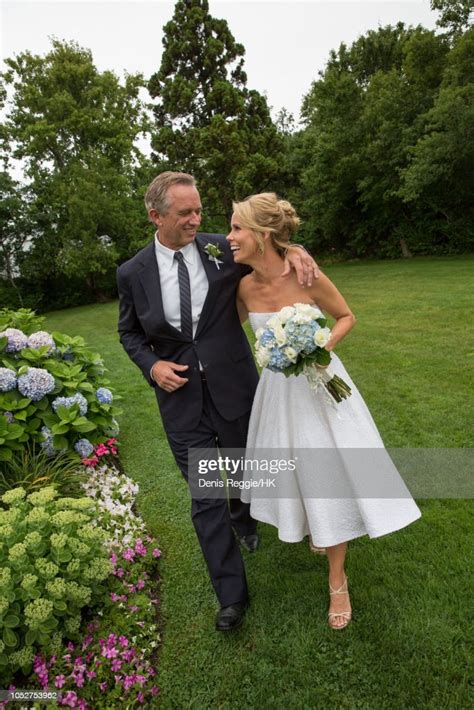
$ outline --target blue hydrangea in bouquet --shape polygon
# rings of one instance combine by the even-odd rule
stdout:
[[[309,304],[296,303],[292,306],[286,306],[268,320],[265,326],[256,331],[255,353],[257,362],[261,367],[265,367],[274,372],[280,372],[287,376],[304,374],[313,390],[324,387],[337,404],[351,395],[351,390],[347,383],[330,369],[331,355],[325,348],[331,336],[331,331],[327,324],[327,320],[319,308]]]

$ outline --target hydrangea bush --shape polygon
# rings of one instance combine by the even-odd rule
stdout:
[[[81,621],[81,609],[99,604],[107,594],[106,580],[113,570],[113,563],[109,560],[105,542],[107,534],[96,521],[97,506],[91,497],[75,498],[60,498],[53,487],[46,487],[27,496],[23,488],[19,487],[9,491],[1,497],[4,507],[0,515],[0,682],[10,680],[13,673],[19,670],[26,675],[32,671],[35,654],[39,651],[54,653],[61,649],[62,638],[77,639]]]
[[[0,311],[0,460],[11,460],[13,452],[34,441],[50,455],[66,450],[73,450],[82,458],[89,458],[96,446],[119,434],[116,416],[119,411],[114,402],[117,398],[109,386],[103,361],[99,355],[89,350],[82,337],[73,337],[59,333],[50,334],[41,329],[42,319],[24,309],[16,312]],[[20,323],[25,330],[18,328]]]

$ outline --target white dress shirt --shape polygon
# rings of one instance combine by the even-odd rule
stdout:
[[[171,325],[179,330],[181,329],[180,305],[180,298],[178,278],[178,262],[173,258],[176,252],[160,243],[158,232],[155,234],[155,252],[159,270],[162,299],[165,318]],[[189,274],[192,310],[193,332],[194,337],[208,290],[208,279],[195,241],[180,249]]]

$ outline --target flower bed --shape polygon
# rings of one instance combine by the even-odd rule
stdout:
[[[0,457],[2,461],[0,509],[0,686],[55,691],[58,699],[48,707],[96,708],[153,706],[158,690],[155,678],[155,657],[160,638],[157,623],[158,558],[162,554],[134,509],[138,486],[119,469],[115,396],[109,387],[100,355],[90,352],[81,338],[43,331],[40,320],[30,311],[0,311]],[[10,703],[0,701],[0,709]]]

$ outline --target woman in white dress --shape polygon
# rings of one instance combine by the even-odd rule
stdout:
[[[344,565],[348,541],[366,534],[377,537],[402,528],[419,518],[421,514],[386,452],[375,424],[359,392],[339,359],[333,353],[330,367],[351,387],[352,395],[338,405],[331,404],[325,391],[311,389],[305,375],[289,376],[264,368],[254,400],[247,443],[247,449],[283,449],[293,452],[312,449],[320,450],[320,461],[330,449],[336,455],[323,458],[328,464],[323,474],[329,478],[346,477],[350,488],[353,483],[349,450],[375,450],[383,464],[377,472],[377,484],[396,481],[402,497],[377,498],[365,489],[362,497],[306,497],[300,493],[262,498],[250,490],[246,496],[253,518],[277,526],[280,540],[296,543],[309,534],[315,545],[326,548],[329,565],[330,601],[327,623],[334,629],[346,628],[351,619],[351,607]],[[253,272],[241,279],[237,302],[242,322],[248,318],[254,331],[264,326],[270,317],[286,306],[301,303],[316,305],[336,320],[330,339],[324,348],[330,352],[353,327],[355,318],[344,298],[332,282],[322,272],[313,285],[304,289],[293,272],[284,276],[284,255],[290,238],[300,222],[290,202],[278,199],[274,193],[262,193],[235,204],[228,240],[236,262],[251,265]],[[295,491],[302,491],[313,471],[303,455],[295,474]],[[338,466],[331,469],[339,454]],[[317,450],[313,462],[319,461]]]

